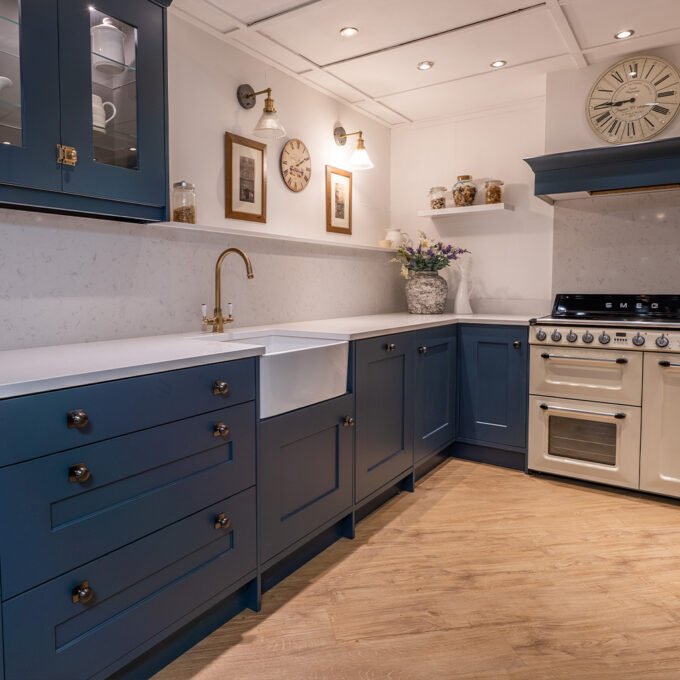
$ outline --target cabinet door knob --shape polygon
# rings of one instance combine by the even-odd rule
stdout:
[[[83,483],[87,481],[91,478],[91,472],[87,466],[83,463],[79,463],[70,467],[69,470],[68,481],[72,483]]]
[[[228,394],[230,389],[228,383],[225,381],[220,380],[216,380],[213,384],[213,394],[217,396],[223,396]]]
[[[220,421],[215,424],[213,430],[213,436],[216,438],[220,438],[227,439],[230,434],[230,428],[224,423]]]
[[[215,517],[214,526],[215,530],[227,530],[231,529],[231,521],[224,513],[220,513]]]
[[[422,346],[418,348],[418,352],[421,354],[426,354],[428,351],[428,347],[426,346]]]
[[[67,427],[70,429],[82,429],[86,427],[89,423],[89,417],[85,411],[81,409],[74,409],[76,410],[69,411],[67,415]]]
[[[346,427],[354,427],[355,423],[355,419],[353,417],[349,416],[345,416],[344,420],[343,421],[343,426]]]
[[[74,588],[72,592],[72,602],[75,604],[87,604],[94,598],[95,592],[90,586],[88,581],[84,581]]]
[[[385,345],[385,350],[388,352],[392,352],[396,350],[397,349],[397,345],[394,343],[389,343]]]
[[[522,342],[519,340],[515,340],[512,344],[515,349],[520,349],[522,345]]]

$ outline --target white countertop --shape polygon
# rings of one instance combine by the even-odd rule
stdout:
[[[258,356],[264,353],[264,348],[256,343],[240,340],[270,334],[294,335],[351,341],[395,333],[459,323],[518,325],[528,325],[530,316],[482,314],[460,315],[451,314],[435,315],[411,315],[407,313],[396,313],[277,324],[235,329],[220,336],[207,333],[191,332],[180,334],[0,351],[0,399],[153,373]]]

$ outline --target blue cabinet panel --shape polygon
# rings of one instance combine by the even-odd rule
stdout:
[[[255,484],[255,404],[251,402],[240,405],[0,469],[0,545],[13,547],[1,552],[3,600],[139,538],[193,513],[203,507]],[[84,464],[92,477],[81,483],[69,480],[71,469]],[[231,429],[228,438],[214,437],[214,426],[221,422]]]
[[[4,603],[6,680],[28,680],[48,677],[52,680],[84,680],[109,667],[113,670],[116,661],[162,631],[171,631],[173,624],[220,593],[229,594],[231,586],[240,578],[254,571],[256,566],[255,515],[255,493],[252,489],[212,505],[194,515]],[[95,594],[89,602],[73,602],[72,593],[85,581]],[[225,528],[215,529],[216,518],[222,513],[231,524]]]
[[[4,642],[2,622],[2,612],[0,606],[0,680],[4,680],[5,675],[4,674],[4,663],[3,648]]]
[[[459,329],[459,403],[458,438],[466,442],[525,450],[527,440],[528,364],[528,331],[526,327],[502,326],[462,325]]]
[[[355,499],[358,503],[376,490],[413,466],[413,389],[414,377],[413,334],[407,333],[359,341],[356,344],[356,443]]]
[[[0,401],[0,466],[34,458],[58,451],[76,447],[243,402],[253,400],[255,396],[255,359],[239,360],[96,384]],[[85,410],[89,420],[87,426],[80,429],[68,426],[68,413],[78,409]],[[214,381],[225,381],[229,387],[226,395],[214,394]]]
[[[456,398],[457,331],[455,326],[451,326],[418,332],[415,337],[416,352],[415,357],[415,393],[413,401],[414,417],[414,459],[416,464],[430,454],[441,450],[452,442],[455,436]]]
[[[354,416],[354,397],[350,394],[339,398],[266,420],[261,422],[258,474],[258,489],[260,501],[260,539],[261,561],[266,562],[294,543],[344,511],[351,509],[352,499],[353,428],[344,424],[345,418]]]

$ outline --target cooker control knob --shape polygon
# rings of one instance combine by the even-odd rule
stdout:
[[[593,342],[594,338],[593,334],[589,331],[587,331],[583,334],[582,339],[582,341],[587,344],[589,344]]]
[[[640,334],[640,332],[639,332],[633,337],[632,342],[634,346],[640,347],[644,345],[645,343],[645,337]]]
[[[609,344],[609,343],[611,339],[609,335],[605,332],[603,331],[599,337],[598,338],[599,343],[604,345]]]
[[[655,342],[656,342],[657,347],[661,348],[665,348],[669,345],[669,341],[668,337],[664,334],[663,334],[657,338]]]
[[[574,331],[570,330],[566,337],[567,341],[571,343],[573,343],[577,341],[578,337]]]
[[[547,336],[546,332],[542,329],[538,329],[535,335],[536,340],[541,341],[541,342],[546,340]]]
[[[558,330],[554,330],[552,334],[551,335],[551,340],[554,342],[558,342],[562,339],[562,335]]]

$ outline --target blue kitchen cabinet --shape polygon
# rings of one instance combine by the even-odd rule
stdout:
[[[20,0],[7,0],[8,9],[0,19],[4,45],[0,55],[0,74],[12,82],[0,90],[0,204],[145,221],[167,220],[168,188],[167,157],[166,2],[151,0]]]
[[[415,392],[412,400],[414,413],[414,460],[416,465],[431,454],[439,452],[453,442],[455,436],[456,396],[457,332],[455,326],[451,326],[421,331],[415,334]]]
[[[347,395],[262,421],[260,428],[258,467],[260,545],[260,560],[265,566],[284,551],[334,519],[352,511],[352,479],[354,440],[354,394]]]
[[[461,325],[459,329],[459,372],[457,441],[489,447],[519,451],[525,450],[527,443],[528,377],[528,328],[515,326]]]
[[[361,340],[356,343],[356,375],[355,379],[356,407],[355,502],[359,503],[378,490],[401,477],[413,468],[413,421],[414,375],[414,333],[402,333],[394,335]]]

